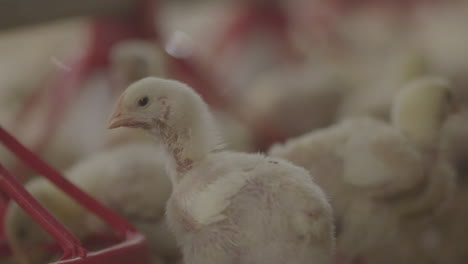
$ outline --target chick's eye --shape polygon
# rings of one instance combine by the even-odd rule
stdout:
[[[142,107],[147,105],[149,101],[149,98],[145,96],[145,97],[140,98],[138,101],[138,105]]]

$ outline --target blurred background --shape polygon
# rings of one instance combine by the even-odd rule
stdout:
[[[387,263],[468,263],[468,190],[465,186],[468,166],[468,117],[465,113],[468,94],[468,0],[200,0],[194,1],[172,0],[83,0],[79,1],[63,0],[0,0],[0,125],[56,168],[66,170],[87,156],[130,141],[135,136],[106,130],[106,122],[118,96],[131,82],[147,76],[157,76],[176,79],[187,83],[200,93],[212,108],[219,122],[229,148],[248,152],[265,151],[274,143],[327,127],[350,118],[368,115],[388,122],[390,106],[395,95],[406,82],[427,75],[438,75],[450,81],[454,97],[462,110],[450,120],[453,128],[448,130],[451,142],[450,149],[457,173],[457,188],[451,210],[437,226],[420,237],[428,246],[413,251],[416,256],[425,250],[432,253],[420,261]],[[26,183],[34,174],[20,164],[6,149],[0,148],[0,162]],[[444,251],[451,257],[441,258],[436,250]],[[385,263],[380,260],[371,263]]]

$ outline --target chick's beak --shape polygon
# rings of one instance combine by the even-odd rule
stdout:
[[[147,122],[140,120],[132,115],[129,114],[121,111],[117,108],[116,110],[109,120],[108,125],[108,129],[112,129],[120,127],[142,128],[146,128],[148,126]]]
[[[108,128],[111,129],[117,128],[120,127],[125,127],[131,120],[131,118],[125,116],[122,112],[117,109],[113,114],[109,120],[108,123]]]
[[[127,118],[121,118],[121,114],[122,115],[119,111],[117,114],[113,114],[110,120],[109,119],[109,124],[108,128],[111,129],[121,127],[125,127],[130,120]]]

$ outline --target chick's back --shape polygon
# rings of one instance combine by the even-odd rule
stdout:
[[[187,244],[193,245],[190,250],[194,252],[208,252],[196,248],[211,244],[216,244],[225,251],[229,251],[231,256],[238,256],[241,264],[243,258],[250,263],[291,263],[291,259],[299,263],[305,263],[306,259],[315,259],[320,263],[326,263],[331,258],[334,243],[331,207],[321,189],[315,184],[307,171],[284,160],[267,158],[262,155],[230,152],[221,152],[208,156],[207,160],[190,172],[190,176],[183,179],[169,201],[173,206],[168,206],[168,216],[181,224],[173,226],[185,239],[194,240]],[[177,208],[177,211],[169,208]],[[196,236],[191,235],[196,232]]]

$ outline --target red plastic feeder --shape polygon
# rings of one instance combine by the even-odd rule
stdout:
[[[26,190],[0,163],[0,192],[16,201],[20,207],[24,209],[33,219],[37,223],[55,240],[62,249],[64,253],[62,257],[58,263],[105,264],[105,263],[122,264],[137,263],[150,264],[151,260],[149,248],[145,237],[123,218],[75,186],[54,169],[21,144],[12,136],[0,126],[0,141],[22,161],[39,174],[43,175],[59,188],[69,195],[80,204],[100,218],[117,231],[118,236],[122,238],[123,242],[100,251],[90,252],[83,248],[80,241],[36,200]]]

